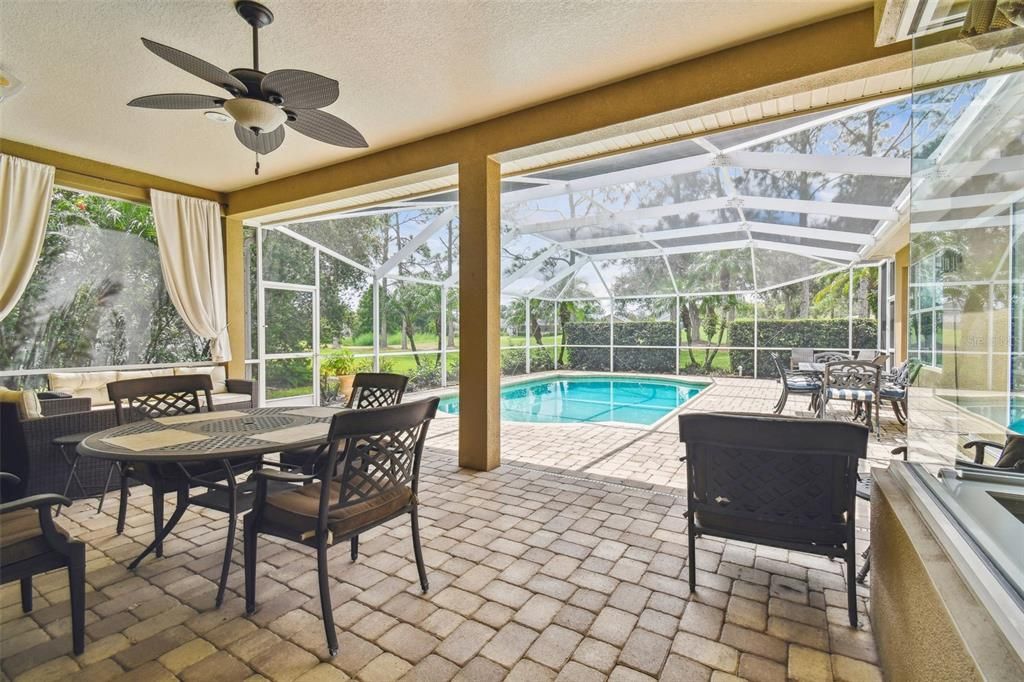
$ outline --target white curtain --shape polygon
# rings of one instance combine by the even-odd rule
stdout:
[[[13,309],[30,281],[43,245],[53,189],[54,168],[8,155],[0,154],[0,320],[4,319]]]
[[[163,277],[171,299],[177,310],[190,329],[200,336],[211,340],[212,359],[216,362],[225,362],[232,359],[227,329],[225,270],[220,205],[214,202],[151,189],[150,196],[157,232],[160,259]]]

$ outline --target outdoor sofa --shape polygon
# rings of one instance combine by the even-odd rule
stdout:
[[[63,494],[69,471],[68,459],[73,455],[73,445],[68,445],[66,454],[53,441],[59,437],[100,431],[116,425],[114,408],[106,389],[107,383],[128,379],[198,373],[209,373],[213,384],[211,396],[217,410],[246,408],[255,406],[255,387],[252,381],[227,378],[224,365],[211,366],[96,372],[62,372],[49,375],[49,395],[71,395],[67,397],[46,398],[46,394],[39,396],[43,417],[23,419],[15,403],[0,403],[0,467],[21,479],[18,495],[53,493]],[[73,499],[100,495],[108,479],[109,463],[82,457],[76,468],[77,477],[66,494]],[[111,479],[117,487],[117,475]]]

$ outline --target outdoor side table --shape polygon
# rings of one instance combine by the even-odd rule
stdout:
[[[270,407],[189,414],[136,421],[87,436],[77,447],[79,454],[117,462],[128,462],[139,465],[171,464],[181,467],[190,463],[219,462],[227,476],[223,482],[196,478],[195,487],[207,488],[208,492],[192,495],[188,485],[179,490],[176,508],[157,536],[128,566],[132,570],[164,540],[179,521],[190,504],[224,512],[229,515],[228,535],[216,601],[218,607],[222,604],[234,542],[236,516],[251,509],[255,491],[254,480],[237,483],[232,463],[286,450],[326,445],[331,418],[342,409],[319,407]],[[277,484],[269,492],[294,487],[290,484]]]
[[[63,491],[63,496],[68,497],[73,480],[79,488],[79,492],[83,495],[87,494],[84,486],[77,474],[77,467],[81,456],[76,449],[78,444],[92,433],[86,432],[70,434],[57,437],[52,442],[59,450],[65,462],[69,468],[68,476]],[[108,471],[103,491],[101,495],[97,512],[102,511],[102,506],[109,487],[111,476],[116,463],[112,463]],[[62,507],[58,505],[55,514],[60,515]]]

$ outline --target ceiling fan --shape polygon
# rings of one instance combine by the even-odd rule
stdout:
[[[149,95],[133,99],[127,106],[156,109],[177,110],[223,108],[234,121],[235,135],[243,145],[257,154],[255,173],[259,173],[259,154],[268,154],[281,146],[285,136],[284,125],[315,140],[342,147],[365,148],[368,144],[362,135],[350,124],[333,115],[319,110],[334,103],[339,98],[339,85],[337,81],[315,73],[293,69],[284,69],[265,73],[259,70],[259,30],[273,22],[274,16],[268,8],[252,0],[240,0],[234,5],[237,12],[252,28],[253,68],[233,68],[229,73],[190,54],[145,38],[141,39],[146,48],[168,62],[228,92],[230,97],[178,93]]]

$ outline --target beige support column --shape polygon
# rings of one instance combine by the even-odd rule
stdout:
[[[460,320],[460,405],[459,466],[487,471],[500,465],[500,315],[500,165],[488,156],[463,159],[459,164]]]
[[[225,219],[225,233],[224,237],[228,328],[232,358],[228,364],[228,377],[233,378],[245,378],[245,334],[246,328],[245,289],[247,285],[244,274],[243,231],[242,220],[229,217]]]
[[[894,322],[896,362],[901,363],[907,360],[909,305],[909,270],[910,246],[908,243],[894,255],[895,274],[895,309]]]

